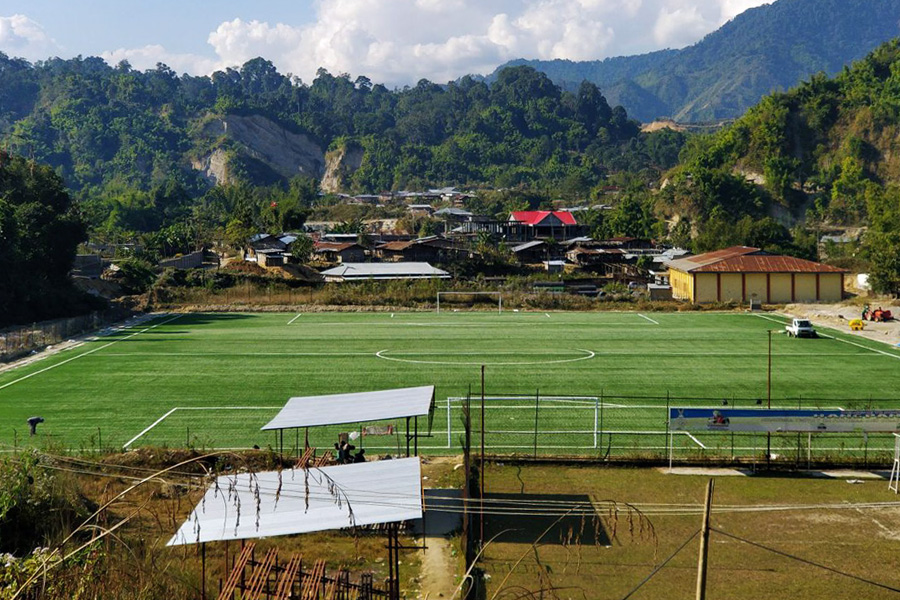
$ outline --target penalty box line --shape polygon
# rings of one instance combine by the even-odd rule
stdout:
[[[214,407],[175,407],[171,409],[123,445],[123,450],[127,450],[135,442],[153,429],[178,410],[185,411],[225,410],[276,410],[280,407],[274,406],[216,406]]]

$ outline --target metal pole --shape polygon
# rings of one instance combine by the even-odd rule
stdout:
[[[484,503],[485,481],[485,366],[481,365],[481,432],[480,436],[481,448],[479,483],[480,483],[480,495],[479,499],[480,509],[480,530],[479,547],[484,543]]]
[[[698,568],[696,592],[696,600],[705,600],[706,596],[706,588],[708,559],[709,527],[709,520],[714,484],[714,480],[710,479],[707,486],[702,525],[701,529],[700,548],[698,563]]]
[[[768,357],[767,380],[767,408],[771,410],[771,387],[772,365],[772,329],[767,329],[768,337]],[[767,432],[767,451],[766,455],[767,463],[767,467],[769,466],[771,455],[771,432]]]
[[[599,399],[595,398],[593,433],[593,445],[596,450],[598,447],[598,438],[597,434],[598,426],[599,404]]]
[[[451,408],[451,403],[449,395],[446,402],[447,412],[447,447],[448,449],[452,447],[452,431]]]
[[[538,428],[539,406],[539,388],[536,392],[535,414],[534,437],[534,457],[536,458],[537,453],[538,437]]]

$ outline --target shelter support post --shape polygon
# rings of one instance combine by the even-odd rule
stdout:
[[[206,592],[206,581],[207,577],[206,570],[206,544],[202,542],[201,547],[201,599],[206,600],[207,595]]]

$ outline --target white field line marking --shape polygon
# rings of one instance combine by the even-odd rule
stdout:
[[[788,324],[784,321],[780,321],[777,319],[764,315],[753,313],[752,314],[752,315],[762,319],[764,319],[777,323],[781,325],[786,325]]]
[[[127,450],[129,446],[147,433],[176,411],[181,410],[275,410],[279,408],[275,406],[270,407],[250,406],[223,406],[219,407],[175,407],[171,409],[134,437],[123,445],[123,449]]]
[[[509,327],[510,323],[497,321],[475,320],[467,323],[435,322],[407,322],[394,320],[383,322],[324,322],[310,321],[308,325],[325,326],[343,326],[364,327],[385,326],[396,327],[400,326],[431,327]],[[649,323],[637,322],[579,322],[557,321],[552,324],[535,320],[530,325],[545,325],[554,327],[615,326],[625,326],[638,327],[649,326]]]
[[[372,356],[372,352],[355,352],[339,353],[317,352],[296,353],[274,352],[239,353],[217,352],[124,352],[122,353],[110,352],[103,356],[125,357],[132,356],[145,356],[192,357],[215,356],[236,356],[245,359],[261,356],[287,356],[291,357],[296,356]]]
[[[684,432],[686,436],[690,438],[692,440],[703,449],[707,449],[707,447],[694,436],[688,432]]]
[[[651,318],[646,316],[643,314],[638,313],[638,316],[643,318],[652,323],[656,325],[659,325],[659,322]]]
[[[123,445],[123,449],[127,450],[130,445],[165,419],[174,412],[179,409],[177,407],[171,409],[158,419],[146,428],[133,438],[127,442]]]
[[[290,320],[287,324],[288,325],[290,325],[299,318],[302,314],[303,313],[298,313],[297,315]]]
[[[518,366],[567,363],[588,360],[595,357],[595,353],[588,350],[575,349],[586,355],[569,359],[562,359],[546,361],[518,362],[488,362],[478,361],[474,362],[436,361],[427,361],[399,358],[385,355],[390,350],[386,349],[375,353],[376,357],[386,360],[416,364],[446,365],[453,366],[457,365],[464,366],[469,365]],[[440,355],[448,355],[444,353]]]
[[[840,338],[820,333],[819,336],[828,339],[834,340],[855,346],[871,352],[880,354],[900,360],[900,355],[894,354],[865,346],[861,344]],[[780,324],[784,325],[785,323],[764,315],[754,314],[754,316],[776,322]]]
[[[825,338],[834,340],[855,346],[869,351],[870,352],[876,353],[891,357],[891,358],[900,359],[900,355],[890,353],[880,350],[868,347],[858,343],[831,336],[824,334],[819,334],[820,336]]]
[[[172,318],[152,326],[146,328],[122,338],[114,340],[106,344],[49,366],[2,385],[0,385],[0,389],[6,388],[29,378],[83,357],[94,353],[113,345],[118,342],[126,340],[157,327],[171,322],[184,315],[180,314]]]

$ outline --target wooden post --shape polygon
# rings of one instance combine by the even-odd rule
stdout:
[[[206,544],[202,542],[201,547],[201,599],[206,600],[207,595],[206,594]]]
[[[696,592],[696,600],[705,600],[706,596],[706,588],[708,559],[709,525],[709,521],[712,498],[714,486],[714,480],[710,479],[707,486],[702,525],[701,529],[700,548],[698,562],[698,568]]]

